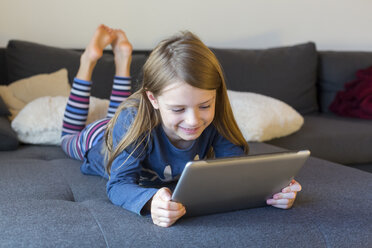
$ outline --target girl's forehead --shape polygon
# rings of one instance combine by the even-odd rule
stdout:
[[[186,87],[190,85],[182,81],[173,81],[175,82],[167,83],[169,84],[165,86],[162,90],[161,95],[163,95],[163,94],[178,88],[181,87]]]
[[[165,87],[159,97],[159,98],[168,104],[180,104],[185,101],[190,103],[190,100],[196,104],[204,102],[214,98],[216,94],[216,90],[207,90],[194,87],[184,82],[180,81],[175,81],[177,82],[172,83]]]

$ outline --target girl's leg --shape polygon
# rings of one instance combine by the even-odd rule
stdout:
[[[91,82],[82,80],[78,78],[75,78],[72,87],[67,103],[63,119],[62,136],[69,134],[75,134],[79,132],[84,129],[86,122],[88,114],[89,108],[89,103],[91,86]]]
[[[128,40],[125,33],[121,30],[115,30],[116,37],[111,44],[113,50],[116,70],[113,86],[110,98],[110,102],[109,107],[107,114],[107,118],[112,118],[114,115],[118,107],[124,100],[130,96],[131,92],[131,86],[130,69],[132,50],[132,46]]]
[[[104,132],[109,121],[114,115],[118,107],[124,100],[130,96],[131,91],[130,65],[131,61],[132,47],[127,38],[125,34],[122,30],[114,30],[115,35],[115,39],[112,41],[111,45],[113,49],[116,71],[113,84],[112,92],[111,92],[109,108],[105,119],[97,121],[87,126],[80,138],[83,140],[79,143],[84,144],[83,149],[87,150],[96,144],[99,140],[103,138]]]
[[[118,107],[124,100],[130,96],[131,92],[131,78],[129,77],[123,77],[115,76],[114,79],[112,91],[110,97],[110,101],[108,110],[106,118],[112,118],[114,115]]]
[[[91,85],[91,76],[98,59],[102,56],[103,49],[113,41],[115,37],[115,34],[113,30],[101,24],[97,29],[91,41],[84,52],[81,57],[79,70],[75,79],[74,80],[69,98],[67,104],[64,116],[63,123],[62,139],[61,146],[65,153],[71,157],[76,159],[83,160],[85,153],[89,148],[84,144],[83,137],[87,137],[84,134],[84,129],[89,109],[89,101]]]
[[[84,129],[86,122],[88,114],[89,108],[89,101],[91,85],[91,81],[86,81],[76,78],[75,77],[72,87],[67,103],[65,111],[63,120],[62,133],[61,146],[65,153],[74,159],[83,160],[84,156],[86,150],[82,147],[80,142],[82,133],[81,131]]]

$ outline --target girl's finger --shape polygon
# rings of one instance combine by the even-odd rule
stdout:
[[[275,199],[295,199],[297,194],[297,192],[291,192],[287,193],[279,193],[274,195],[273,198],[273,199],[277,200]]]
[[[173,221],[168,218],[158,216],[154,214],[152,214],[152,220],[154,224],[160,226],[165,227],[169,226],[175,222],[176,221]]]
[[[152,205],[157,208],[160,208],[166,210],[171,210],[176,211],[181,209],[185,207],[181,206],[183,205],[176,202],[171,201],[157,200],[153,200]]]
[[[291,208],[293,204],[287,204],[289,205],[285,204],[283,205],[281,204],[278,204],[274,205],[271,206],[282,209],[287,209]]]
[[[157,218],[158,222],[171,223],[173,224],[174,223],[179,219],[177,218],[171,218],[163,217],[159,217]]]
[[[170,219],[179,218],[185,214],[185,209],[183,209],[176,211],[171,211],[158,208],[158,209],[153,210],[152,215],[155,217],[163,217],[168,218]]]
[[[268,201],[267,199],[267,204],[275,206],[276,205],[288,205],[292,203],[293,205],[293,200],[291,199],[280,199],[276,200],[274,199],[269,199]]]
[[[302,190],[302,186],[296,181],[291,185],[290,184],[291,191],[295,191],[298,192]]]
[[[298,192],[302,190],[302,189],[301,185],[297,182],[293,183],[292,185],[292,183],[288,186],[284,188],[283,188],[282,192],[284,193],[293,192]]]
[[[157,222],[154,221],[153,223],[158,226],[163,227],[170,227],[173,223],[164,222],[156,221]]]

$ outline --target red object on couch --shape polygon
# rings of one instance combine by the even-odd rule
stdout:
[[[342,116],[353,117],[367,119],[372,119],[372,65],[371,67],[357,71],[356,75],[357,79],[345,84],[344,90],[338,92],[335,98],[331,104],[329,108],[332,112]]]

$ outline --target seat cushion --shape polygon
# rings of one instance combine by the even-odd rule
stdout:
[[[225,73],[227,87],[232,90],[239,91],[248,91],[265,95],[281,100],[293,107],[302,114],[312,113],[318,110],[316,86],[317,64],[317,53],[314,42],[292,46],[257,50],[241,49],[212,49],[219,60]]]
[[[294,206],[290,211],[267,207],[181,219],[172,228],[162,228],[154,225],[149,216],[141,217],[112,204],[107,198],[105,191],[106,180],[99,177],[82,175],[79,169],[81,162],[67,158],[59,147],[43,146],[22,146],[15,152],[0,152],[0,214],[0,243],[6,247],[172,247],[180,245],[186,247],[282,247],[286,246],[301,247],[367,247],[372,246],[370,218],[371,190],[372,174],[311,157],[296,178],[304,189],[299,193]],[[251,154],[283,151],[283,149],[262,143],[250,143]]]
[[[302,149],[310,149],[312,156],[321,158],[343,164],[358,164],[369,163],[372,159],[372,154],[371,150],[372,144],[372,121],[352,118],[345,118],[330,114],[320,114],[316,115],[304,115],[305,120],[304,124],[299,131],[286,137],[272,140],[267,142],[267,143],[293,150]]]

